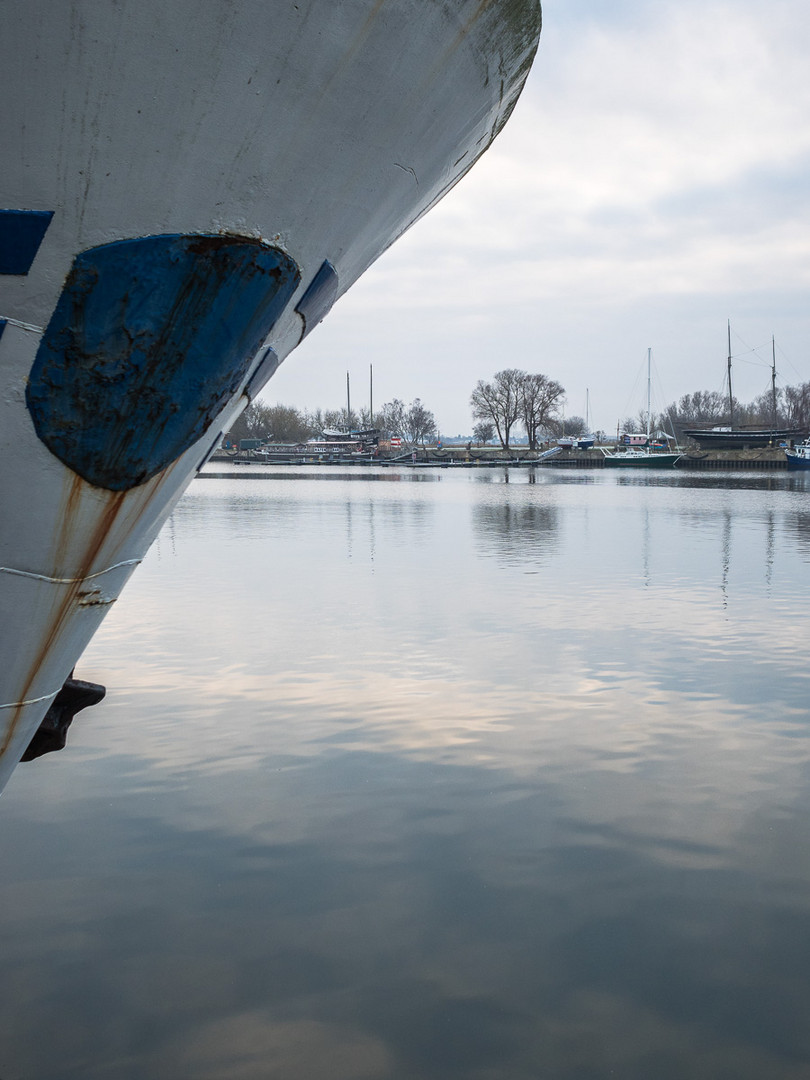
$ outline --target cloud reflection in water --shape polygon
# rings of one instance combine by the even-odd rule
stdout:
[[[0,1016],[0,1073],[4,1078],[141,1077],[465,1078],[678,1077],[796,1080],[806,1074],[810,861],[808,857],[807,600],[792,492],[632,486],[545,476],[534,485],[453,475],[430,484],[201,481],[194,485],[78,672],[109,685],[108,699],[75,725],[67,751],[17,772],[3,799],[0,947],[5,1001]]]

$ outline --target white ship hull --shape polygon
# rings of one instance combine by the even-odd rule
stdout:
[[[3,0],[0,42],[2,163],[0,189],[0,790],[81,653],[218,436],[333,303],[390,244],[452,186],[489,145],[511,112],[535,53],[540,21],[539,0],[165,0],[128,0],[118,3]]]

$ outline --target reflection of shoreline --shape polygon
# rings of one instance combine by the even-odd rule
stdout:
[[[797,549],[803,560],[810,561],[810,512],[806,511],[797,511],[794,520],[793,537],[795,540]]]
[[[479,503],[473,506],[471,518],[474,536],[483,554],[495,557],[509,563],[514,562],[533,564],[544,561],[557,550],[560,521],[558,506],[548,503],[506,501]]]
[[[681,472],[674,470],[660,475],[653,475],[649,473],[617,473],[612,476],[618,486],[629,487],[653,487],[726,490],[788,491],[810,491],[810,473],[774,473],[769,475],[721,473],[701,474]]]
[[[235,498],[233,485],[187,494],[170,523],[183,557],[161,567],[159,545],[141,570],[127,608],[113,611],[99,639],[108,653],[99,677],[122,688],[132,708],[158,716],[184,683],[179,712],[190,729],[207,732],[209,746],[218,746],[217,723],[237,726],[225,736],[244,753],[272,753],[275,738],[292,753],[307,753],[293,733],[300,707],[307,724],[320,715],[332,738],[352,743],[352,730],[364,723],[397,748],[409,742],[464,755],[472,744],[485,754],[506,748],[502,727],[519,727],[526,710],[575,724],[577,708],[612,713],[615,692],[643,662],[652,697],[662,685],[702,686],[701,663],[713,659],[713,681],[733,668],[737,682],[747,675],[738,651],[753,622],[767,640],[758,645],[758,664],[779,666],[785,647],[778,629],[797,607],[791,594],[766,607],[762,585],[754,592],[750,570],[765,554],[766,580],[779,579],[789,528],[774,529],[771,498],[754,505],[738,497],[725,510],[715,499],[639,499],[625,492],[618,508],[611,483],[573,485],[566,479],[547,488],[450,483],[426,497],[414,489],[327,488],[322,499],[310,488],[284,484],[285,500],[275,491]],[[190,756],[195,767],[210,767],[177,733],[170,750],[161,736],[155,749],[167,769]],[[225,550],[233,564],[232,588],[207,597],[201,582],[214,581]],[[733,638],[718,593],[718,578],[736,618]],[[621,674],[600,682],[601,662],[608,656]],[[542,564],[553,569],[528,583],[524,571]],[[581,679],[598,683],[599,694],[581,694]],[[211,632],[211,597],[217,607]],[[616,698],[630,712],[634,702]],[[237,718],[226,716],[231,701]]]
[[[290,481],[307,480],[311,481],[412,482],[437,482],[443,479],[442,474],[430,471],[422,472],[410,470],[353,471],[349,472],[309,470],[305,471],[273,471],[272,467],[258,465],[249,471],[217,472],[199,472],[195,478],[195,482],[199,480],[224,481],[262,480],[273,481]]]

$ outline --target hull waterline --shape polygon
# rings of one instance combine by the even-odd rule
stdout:
[[[87,644],[196,471],[238,414],[331,306],[377,257],[454,185],[489,146],[511,113],[535,54],[540,27],[538,0],[407,0],[382,4],[369,0],[303,0],[295,5],[261,0],[78,2],[4,2],[0,56],[5,106],[0,115],[4,160],[0,181],[0,567],[0,791]]]
[[[803,471],[810,470],[810,444],[798,444],[794,449],[786,449],[785,452],[787,465],[787,469],[791,471]]]
[[[608,468],[636,468],[657,469],[674,467],[682,455],[663,453],[659,454],[648,454],[626,455],[618,454],[610,455],[606,454],[604,464]]]
[[[730,450],[751,449],[777,446],[782,443],[802,437],[805,433],[795,429],[782,428],[759,429],[757,430],[735,429],[684,429],[683,434],[698,444],[704,450]]]

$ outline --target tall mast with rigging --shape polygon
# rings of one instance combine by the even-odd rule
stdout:
[[[771,375],[772,387],[772,428],[775,429],[777,424],[777,400],[776,377],[775,352],[775,336],[772,336],[772,371]]]
[[[732,358],[731,349],[730,326],[730,319],[728,322],[728,359],[727,363],[728,381],[729,403],[729,427],[734,428],[734,411],[732,385]]]

